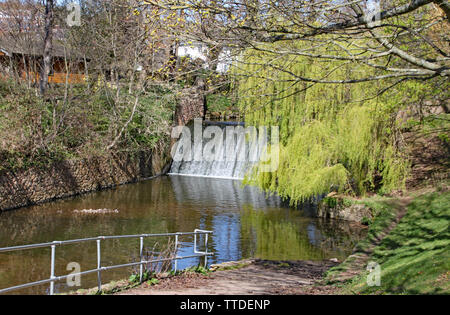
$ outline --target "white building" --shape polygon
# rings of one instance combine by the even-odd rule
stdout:
[[[206,45],[202,43],[181,43],[179,47],[177,53],[178,57],[187,57],[193,60],[202,59],[205,63],[205,67],[208,67],[208,59],[207,55],[208,49]],[[229,69],[231,65],[232,61],[231,49],[226,47],[222,49],[219,55],[218,60],[216,71],[220,73],[226,73]]]

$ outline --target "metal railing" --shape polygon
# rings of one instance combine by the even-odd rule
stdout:
[[[205,257],[205,268],[207,264],[207,257],[214,254],[207,251],[208,239],[208,235],[214,233],[211,231],[196,229],[192,232],[182,232],[154,234],[122,235],[118,236],[101,236],[89,238],[61,241],[56,241],[45,243],[0,248],[0,253],[23,250],[47,247],[51,247],[51,255],[50,278],[6,288],[0,290],[0,294],[30,287],[50,283],[50,295],[54,295],[54,286],[55,282],[67,279],[69,277],[81,276],[97,272],[98,286],[98,291],[101,292],[101,272],[113,269],[123,268],[127,267],[140,266],[140,282],[142,282],[144,272],[143,268],[145,264],[169,261],[174,261],[174,270],[177,271],[177,261],[182,259],[198,257]],[[71,273],[67,275],[59,276],[55,276],[55,268],[56,246],[60,246],[70,244],[80,243],[96,241],[97,245],[97,268],[77,273]],[[101,240],[122,239],[125,238],[140,238],[140,261],[136,262],[109,266],[101,266]],[[175,236],[175,256],[168,258],[149,260],[144,260],[144,238],[155,237]],[[193,255],[183,256],[178,256],[177,253],[178,252],[179,236],[185,236],[186,235],[194,235],[194,251]],[[199,251],[197,248],[197,235],[205,235],[205,251]]]

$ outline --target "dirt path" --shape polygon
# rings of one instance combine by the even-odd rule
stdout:
[[[239,268],[233,267],[233,264],[224,265],[227,270],[218,270],[206,275],[195,273],[189,273],[178,276],[160,280],[158,284],[151,286],[145,283],[135,288],[115,294],[128,295],[262,295],[285,294],[330,294],[334,291],[332,287],[326,287],[318,286],[318,281],[321,280],[324,272],[337,264],[336,262],[326,261],[315,262],[311,261],[277,261],[255,260],[253,261],[247,261],[245,266],[242,267],[242,262],[238,262]]]

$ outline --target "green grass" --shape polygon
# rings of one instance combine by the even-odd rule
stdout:
[[[378,263],[381,268],[381,286],[368,286],[366,282],[368,271],[364,272],[343,287],[343,293],[368,294],[450,294],[450,234],[449,230],[450,214],[450,192],[439,193],[435,192],[416,197],[408,206],[408,211],[399,223],[381,242],[372,252],[370,260]],[[375,220],[373,229],[380,230],[382,221],[388,222],[387,210],[379,217],[381,221]]]
[[[368,233],[366,238],[357,244],[356,249],[360,251],[366,251],[370,246],[374,242],[379,238],[381,233],[387,229],[393,222],[397,217],[401,208],[396,202],[395,198],[389,198],[376,196],[376,197],[369,198],[362,201],[366,206],[370,208],[375,219],[369,225]]]
[[[223,112],[232,107],[232,104],[230,98],[225,95],[219,94],[210,94],[208,95],[207,96],[207,100],[208,108],[211,112],[215,111],[219,112]]]

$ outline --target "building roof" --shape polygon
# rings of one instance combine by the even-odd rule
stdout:
[[[42,56],[44,48],[44,40],[35,35],[25,33],[18,36],[6,35],[4,34],[0,35],[0,51],[4,52],[6,55],[11,56],[15,54],[17,55],[36,56]],[[54,39],[53,42],[52,56],[57,57],[80,58],[79,54],[75,53],[71,49],[66,49],[64,45],[58,41]]]

